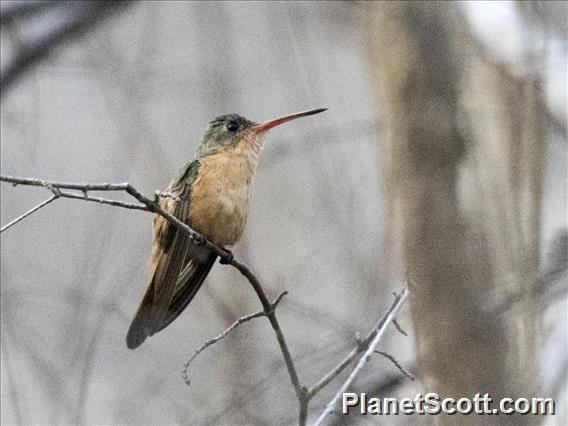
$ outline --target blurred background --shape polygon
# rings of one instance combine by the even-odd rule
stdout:
[[[46,2],[35,13],[16,13],[21,2],[2,2],[1,174],[74,182],[129,182],[148,196],[165,187],[179,168],[192,157],[210,118],[233,111],[256,121],[313,108],[330,108],[327,112],[274,129],[267,138],[255,179],[247,230],[233,253],[256,272],[271,299],[285,289],[291,293],[279,304],[278,315],[303,382],[311,386],[354,348],[356,332],[364,335],[388,307],[407,276],[418,286],[398,317],[409,337],[390,329],[381,346],[420,378],[410,383],[389,361],[377,355],[352,390],[387,397],[413,397],[417,392],[462,393],[493,391],[493,396],[555,397],[556,417],[520,419],[529,423],[567,424],[566,375],[568,363],[566,281],[567,219],[567,4],[563,2],[453,3],[251,2],[139,2],[104,11],[93,29],[88,19],[79,22],[83,29],[14,79],[5,79],[18,59],[63,24],[83,14],[88,2]],[[196,348],[240,317],[261,308],[248,283],[234,268],[216,265],[194,301],[177,321],[133,352],[125,347],[125,333],[145,288],[152,240],[152,214],[60,199],[1,234],[1,423],[8,424],[290,424],[297,421],[297,402],[272,330],[264,318],[247,323],[197,358],[192,365],[189,388],[181,379],[182,366]],[[49,196],[45,189],[1,184],[2,226]],[[430,417],[333,417],[330,423],[429,423]],[[315,419],[346,377],[347,371],[311,401],[309,420]]]

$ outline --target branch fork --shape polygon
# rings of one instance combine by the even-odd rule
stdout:
[[[299,425],[305,425],[308,417],[308,408],[310,400],[349,366],[351,362],[360,356],[358,363],[346,381],[315,423],[319,425],[334,408],[341,395],[350,385],[374,352],[389,324],[393,323],[401,333],[406,334],[395,321],[396,314],[406,300],[408,293],[406,285],[400,294],[395,294],[395,299],[388,311],[364,339],[356,337],[356,346],[339,364],[326,374],[312,388],[302,384],[279,322],[276,315],[276,307],[288,292],[283,292],[271,302],[268,298],[257,277],[248,266],[234,258],[232,252],[216,245],[171,214],[162,209],[159,202],[160,197],[176,197],[169,193],[156,191],[153,200],[144,196],[135,188],[127,183],[102,183],[96,184],[68,183],[0,175],[0,180],[15,185],[23,185],[44,187],[52,193],[51,197],[23,214],[0,229],[1,233],[58,198],[67,198],[100,203],[113,206],[150,212],[160,215],[177,227],[189,237],[194,244],[204,246],[220,257],[220,262],[234,267],[249,281],[262,306],[261,310],[240,318],[221,334],[209,340],[196,350],[190,359],[184,363],[182,377],[185,383],[189,385],[188,369],[193,360],[208,347],[223,339],[238,326],[255,318],[266,317],[272,326],[299,404]],[[89,196],[92,191],[125,192],[136,199],[138,203],[130,203],[106,198]],[[408,378],[412,377],[392,356],[383,352],[379,352],[393,362]],[[72,191],[79,191],[83,194],[78,194]]]

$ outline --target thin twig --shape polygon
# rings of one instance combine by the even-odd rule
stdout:
[[[399,304],[402,304],[400,298],[406,295],[408,289],[405,287],[400,295],[395,294],[395,299],[389,309],[379,321],[375,325],[364,339],[359,339],[357,345],[340,363],[317,382],[313,387],[308,390],[308,394],[310,398],[316,394],[340,374],[360,353],[368,349],[369,342],[371,342],[379,331],[388,325],[388,321],[392,321],[391,315],[395,309],[398,310]]]
[[[117,207],[122,207],[128,209],[132,209],[146,211],[150,211],[147,206],[124,202],[105,198],[99,197],[94,197],[83,195],[73,193],[65,191],[59,191],[60,197],[62,198],[77,199],[85,201],[94,202],[101,204],[109,205]]]
[[[185,383],[189,386],[190,382],[188,375],[189,368],[194,359],[202,352],[210,346],[225,338],[228,334],[240,325],[253,319],[267,316],[266,312],[263,310],[241,317],[219,335],[206,341],[203,345],[196,350],[189,360],[184,363],[184,367],[182,371],[182,377]],[[281,300],[289,292],[284,291],[271,303],[272,307],[273,311]]]
[[[26,212],[7,224],[1,228],[0,229],[0,233],[1,233],[22,220],[28,216],[32,214],[43,207],[47,205],[59,197],[59,196],[54,194],[53,196],[42,202]]]
[[[98,183],[94,184],[82,183],[73,183],[52,181],[32,178],[24,178],[7,175],[0,175],[0,181],[11,183],[15,186],[20,185],[58,188],[85,191],[126,191],[128,186],[131,186],[127,183]]]
[[[415,376],[411,373],[405,368],[404,368],[396,358],[388,353],[383,351],[375,350],[375,353],[382,355],[391,361],[402,373],[412,381],[415,381]]]
[[[366,364],[386,331],[387,327],[403,304],[408,296],[408,292],[406,288],[404,288],[399,296],[398,295],[385,316],[381,320],[378,328],[374,329],[372,333],[373,337],[366,351],[360,358],[355,368],[337,392],[331,402],[327,404],[325,409],[316,421],[315,425],[321,425],[325,419],[335,408],[338,402],[349,387]]]
[[[314,396],[326,386],[342,372],[363,350],[361,345],[357,345],[337,366],[330,371],[316,383],[313,387],[308,390],[308,394],[310,398]]]
[[[395,317],[392,321],[392,322],[395,327],[402,335],[407,336],[408,336],[407,332],[401,327],[396,318]]]

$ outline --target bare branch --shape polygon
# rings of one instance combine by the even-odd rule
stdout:
[[[311,388],[309,389],[308,394],[311,397],[315,395],[320,391],[343,371],[364,349],[362,349],[363,346],[359,344],[334,368],[330,371],[322,378]]]
[[[231,253],[213,244],[202,235],[161,208],[158,197],[170,197],[171,194],[156,191],[154,200],[146,197],[128,183],[70,183],[0,175],[0,181],[8,182],[15,186],[22,185],[43,187],[54,193],[49,202],[57,198],[67,198],[99,203],[119,207],[152,212],[160,215],[180,229],[196,244],[205,246],[220,257],[221,263],[233,266],[249,281],[261,303],[263,310],[246,316],[239,319],[220,335],[208,341],[194,353],[190,360],[185,363],[182,375],[185,382],[189,385],[188,371],[190,364],[196,356],[208,347],[222,339],[242,323],[264,316],[268,318],[274,332],[299,404],[299,424],[305,426],[307,419],[309,400],[337,376],[361,353],[366,350],[365,358],[375,348],[389,323],[393,321],[408,292],[405,287],[400,295],[395,294],[395,300],[385,315],[375,326],[364,339],[360,340],[357,345],[340,364],[327,374],[313,387],[309,390],[301,384],[295,365],[275,312],[275,308],[286,292],[282,293],[272,303],[268,298],[258,279],[248,266],[232,257]],[[88,196],[90,191],[100,191],[104,192],[121,191],[125,192],[142,204],[134,204],[105,198]],[[361,360],[350,377],[355,377],[364,364]],[[81,194],[69,191],[80,191]]]
[[[206,246],[223,259],[230,259],[229,253],[217,246],[213,244],[197,232],[174,216],[163,210],[157,202],[144,196],[135,188],[128,183],[98,183],[94,184],[82,183],[73,183],[61,182],[29,178],[24,178],[4,175],[0,175],[0,181],[11,183],[15,186],[19,185],[36,186],[43,187],[64,198],[69,198],[95,202],[112,206],[153,212],[160,215],[172,223],[189,236],[193,241],[197,241]],[[91,191],[124,191],[144,205],[143,206],[112,200],[94,197],[88,197],[87,193]],[[82,195],[61,191],[61,189],[67,189],[81,191]]]
[[[0,18],[2,25],[9,25],[19,19],[25,19],[46,11],[62,3],[51,0],[41,1],[30,0],[23,2],[5,3],[1,5]]]
[[[306,391],[304,387],[300,382],[293,360],[273,308],[257,278],[251,270],[244,264],[232,258],[229,263],[238,269],[248,280],[253,287],[261,303],[274,331],[286,364],[287,369],[297,397],[300,404],[300,415],[299,424],[305,424],[307,413],[304,413],[304,403],[307,404],[305,397]]]
[[[128,6],[130,2],[104,0],[106,1],[66,2],[38,2],[23,6],[2,9],[1,15],[2,25],[7,26],[13,24],[17,20],[39,13],[45,9],[55,10],[55,8],[60,9],[64,15],[65,19],[37,36],[33,40],[23,41],[14,58],[2,71],[0,86],[2,92],[26,71],[42,59],[48,56],[54,48],[87,32],[99,21]]]
[[[408,295],[408,291],[405,286],[400,295],[395,296],[395,300],[383,318],[379,321],[378,325],[370,334],[368,339],[364,339],[363,343],[370,341],[365,352],[360,358],[355,368],[337,392],[331,402],[327,404],[325,409],[315,422],[315,425],[321,425],[325,419],[334,409],[340,399],[362,370],[372,355],[390,323],[395,318],[396,314],[404,303]],[[324,386],[341,372],[346,367],[342,367],[338,372],[320,387]],[[338,369],[337,368],[332,371],[332,373]]]
[[[157,202],[144,196],[136,189],[128,183],[113,184],[109,183],[94,184],[66,183],[60,182],[0,175],[0,181],[10,182],[14,185],[21,185],[38,186],[46,188],[62,197],[72,198],[87,201],[94,201],[119,207],[136,208],[131,205],[117,201],[98,198],[91,198],[86,195],[90,191],[124,191],[144,205],[139,209],[150,211],[160,215],[172,223],[189,236],[194,243],[204,245],[220,257],[222,263],[231,265],[247,278],[257,295],[263,307],[263,312],[270,322],[275,334],[281,351],[293,386],[300,405],[300,424],[305,424],[307,413],[307,404],[309,399],[305,399],[306,389],[301,384],[289,349],[275,313],[274,306],[270,301],[256,276],[247,265],[234,259],[232,254],[215,245],[200,234],[174,216],[163,210]],[[60,189],[80,190],[83,195],[64,192]]]
[[[50,188],[70,189],[74,190],[87,191],[126,191],[130,185],[127,183],[99,183],[95,184],[79,183],[69,183],[30,178],[24,178],[7,175],[0,175],[0,181],[11,183],[15,186],[19,185],[36,186]]]
[[[358,341],[357,347],[352,350],[340,363],[317,382],[313,387],[309,389],[307,393],[310,398],[314,396],[326,386],[344,370],[361,352],[368,350],[369,344],[376,336],[379,332],[383,333],[389,323],[394,319],[394,315],[391,316],[395,309],[398,310],[399,306],[405,301],[401,301],[402,296],[406,297],[407,289],[405,286],[400,295],[395,294],[395,299],[389,309],[371,330],[365,338]]]
[[[375,350],[375,353],[382,355],[391,361],[402,373],[412,381],[415,381],[415,376],[402,366],[398,360],[393,356],[388,353],[383,351]]]
[[[130,203],[128,203],[110,199],[98,197],[91,197],[86,195],[82,195],[64,191],[58,191],[59,197],[63,198],[76,199],[85,201],[96,202],[96,203],[131,209],[146,211],[150,211],[148,207],[141,205]]]
[[[185,383],[189,386],[190,382],[188,375],[188,371],[191,363],[197,356],[207,348],[212,345],[223,339],[232,331],[240,325],[253,319],[267,316],[266,312],[262,310],[242,317],[237,320],[229,327],[219,335],[206,341],[203,345],[196,350],[189,360],[184,363],[184,367],[182,371],[182,377]],[[284,291],[271,303],[272,307],[273,311],[281,300],[289,292]]]
[[[4,232],[6,230],[17,223],[50,203],[59,197],[59,196],[54,194],[53,196],[42,202],[15,219],[7,224],[1,228],[0,229],[0,233]]]

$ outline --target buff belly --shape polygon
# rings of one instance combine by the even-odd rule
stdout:
[[[251,191],[251,179],[254,167],[246,156],[235,152],[231,154],[224,153],[210,156],[202,160],[198,176],[192,186],[190,209],[190,224],[193,228],[207,237],[214,243],[222,246],[235,244],[241,237],[246,224],[248,213]]]

